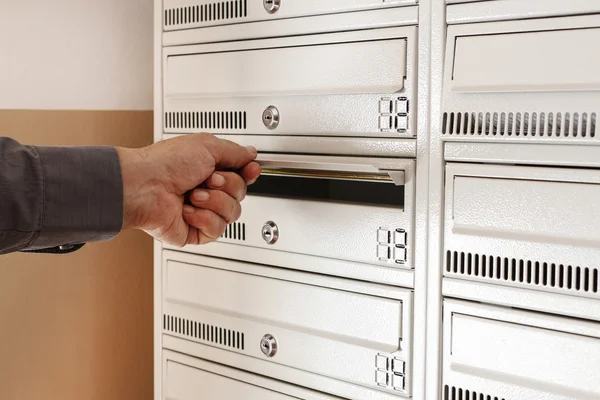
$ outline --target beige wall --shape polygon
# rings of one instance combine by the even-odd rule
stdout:
[[[15,254],[0,257],[0,400],[126,400],[151,399],[153,382],[152,323],[152,239],[142,232],[124,232],[111,242],[90,244],[74,254],[63,256]],[[150,144],[152,140],[152,0],[59,0],[52,2],[41,0],[0,1],[0,136],[10,136],[26,144],[53,145],[104,144],[137,147]]]

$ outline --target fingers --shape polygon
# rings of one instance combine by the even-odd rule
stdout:
[[[253,184],[258,178],[262,172],[261,166],[256,162],[251,162],[242,169],[240,173],[241,175],[248,185]]]
[[[205,146],[210,151],[214,158],[217,169],[241,169],[256,158],[257,152],[255,148],[251,146],[247,147],[243,147],[238,144],[228,140],[217,138],[213,140],[206,141]]]
[[[240,202],[245,198],[247,186],[244,178],[237,173],[233,172],[223,172],[219,171],[212,174],[206,182],[205,186],[210,189],[217,189],[223,191],[234,199]]]
[[[215,213],[207,209],[201,209],[186,205],[183,210],[183,217],[185,222],[191,226],[188,233],[187,244],[205,244],[213,241],[223,234],[227,225],[225,220]]]
[[[237,220],[241,214],[241,205],[236,199],[222,190],[197,189],[192,192],[190,197],[190,201],[194,207],[207,210],[213,212],[221,218],[228,224]]]

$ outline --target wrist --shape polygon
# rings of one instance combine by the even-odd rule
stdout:
[[[136,149],[130,148],[116,147],[117,152],[120,160],[122,174],[123,194],[123,229],[142,229],[148,217],[147,212],[148,208],[145,205],[151,197],[149,192],[152,190],[153,182],[156,177],[152,177],[151,165],[147,160],[147,153],[145,148]]]

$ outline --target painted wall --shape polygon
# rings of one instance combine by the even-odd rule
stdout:
[[[86,245],[81,251],[65,256],[14,254],[0,257],[0,399],[7,400],[122,400],[152,399],[152,239],[142,232],[122,232],[114,241]],[[152,0],[54,0],[0,1],[0,135],[13,137],[23,143],[63,145],[103,144],[139,147],[152,143],[152,37]]]

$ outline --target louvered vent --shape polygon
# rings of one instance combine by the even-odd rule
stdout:
[[[524,137],[586,139],[595,138],[597,133],[596,113],[572,113],[518,112],[451,112],[443,114],[442,133],[450,135],[503,137]]]
[[[453,251],[448,250],[446,254],[446,272],[453,274],[474,277],[488,280],[508,282],[528,286],[539,286],[583,293],[599,293],[599,269],[536,261]]]
[[[182,335],[199,340],[216,344],[240,350],[244,350],[244,333],[220,327],[169,315],[163,315],[163,330]]]
[[[226,228],[225,233],[220,237],[227,239],[237,240],[241,241],[245,241],[246,233],[245,228],[245,223],[234,222],[236,223],[229,224]]]
[[[164,10],[164,23],[166,27],[193,24],[242,18],[247,17],[247,0],[233,0],[231,1],[224,1],[206,4],[168,9]]]
[[[223,111],[219,112],[165,112],[165,129],[217,129],[240,130],[246,129],[247,116],[246,112],[238,111]]]
[[[444,400],[506,400],[503,398],[499,397],[481,393],[467,389],[459,388],[452,386],[445,385],[444,390]]]

